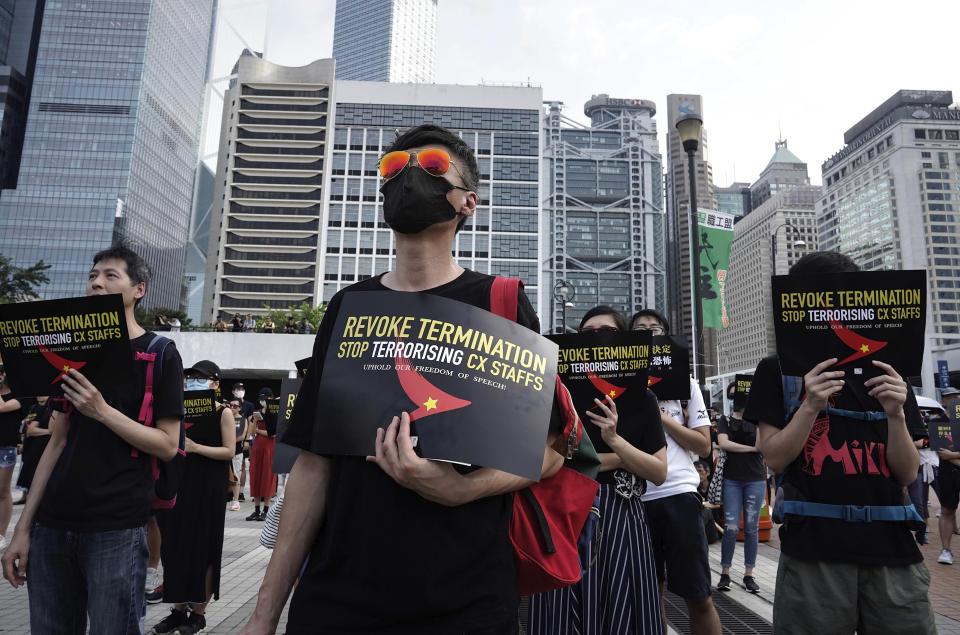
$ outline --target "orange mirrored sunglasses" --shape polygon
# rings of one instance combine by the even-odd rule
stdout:
[[[416,163],[428,173],[438,177],[446,174],[454,163],[446,151],[438,149],[427,149],[414,153],[403,151],[397,151],[391,152],[382,157],[378,165],[380,177],[387,179],[395,177],[409,164],[411,155],[416,158]]]

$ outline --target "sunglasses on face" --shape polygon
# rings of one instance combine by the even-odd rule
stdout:
[[[385,179],[390,179],[396,176],[406,167],[410,164],[411,157],[416,158],[416,164],[428,173],[438,177],[447,173],[454,162],[446,151],[438,149],[427,149],[417,152],[397,151],[391,152],[382,157],[378,165],[380,176]]]
[[[582,327],[578,329],[578,333],[604,332],[618,332],[620,331],[617,327],[605,325],[604,326],[592,327]]]

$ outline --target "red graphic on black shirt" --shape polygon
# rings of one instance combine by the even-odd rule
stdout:
[[[840,365],[859,359],[876,352],[885,347],[888,343],[867,338],[845,327],[835,320],[830,320],[830,324],[831,328],[842,342],[855,352],[836,364]]]
[[[891,476],[885,458],[885,444],[880,442],[852,440],[849,444],[845,441],[835,449],[829,441],[830,419],[828,414],[815,421],[804,447],[803,452],[805,463],[802,469],[805,473],[816,476],[821,474],[824,462],[828,459],[843,466],[843,474],[850,475],[865,474]]]
[[[595,372],[587,370],[587,376],[590,381],[605,397],[608,396],[615,400],[624,393],[626,389],[615,385],[600,377],[594,373]],[[598,408],[598,406],[594,405],[590,409]]]
[[[87,361],[72,361],[62,357],[50,351],[48,347],[44,345],[39,345],[38,350],[47,362],[61,372],[49,383],[53,384],[63,379],[71,369],[78,370],[86,365]]]
[[[455,397],[441,390],[432,384],[417,371],[401,353],[402,346],[398,345],[395,357],[395,368],[402,387],[408,398],[420,407],[409,415],[412,421],[427,416],[450,411],[469,406],[472,402]]]
[[[661,381],[664,378],[660,377],[648,376],[648,387],[653,385]]]

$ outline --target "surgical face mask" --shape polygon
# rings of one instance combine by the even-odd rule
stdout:
[[[232,394],[239,399],[243,399],[245,392],[244,390],[237,390]]]
[[[205,379],[191,378],[186,380],[185,390],[190,391],[205,390],[210,389],[213,380]]]
[[[259,403],[261,407],[266,407],[267,402],[265,401],[267,400],[260,400]]]
[[[384,197],[383,209],[385,222],[395,231],[405,234],[416,234],[436,223],[448,221],[456,217],[457,211],[447,199],[446,194],[456,187],[443,177],[432,176],[421,168],[411,166],[387,181],[381,186],[380,190]]]

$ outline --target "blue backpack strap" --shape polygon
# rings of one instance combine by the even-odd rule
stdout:
[[[794,409],[798,409],[803,403],[799,397],[802,390],[802,378],[790,375],[782,375],[783,401],[785,418],[789,421]],[[881,411],[856,411],[836,408],[828,406],[820,412],[865,421],[882,421],[887,419],[886,413]]]
[[[865,506],[829,504],[800,501],[784,500],[780,505],[781,513],[841,520],[848,522],[868,522],[879,521],[900,522],[911,521],[924,522],[913,505],[891,506]]]

